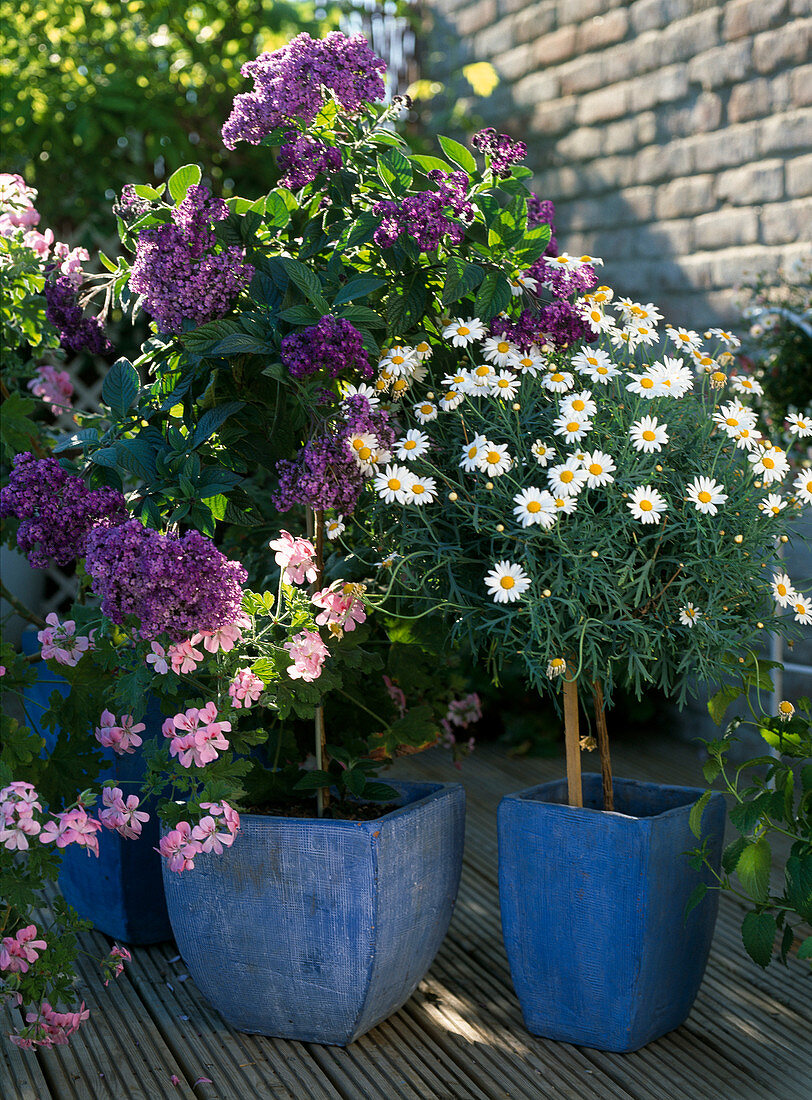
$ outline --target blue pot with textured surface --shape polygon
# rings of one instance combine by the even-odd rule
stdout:
[[[718,891],[709,892],[685,920],[686,905],[696,886],[711,877],[691,869],[686,853],[698,843],[687,825],[690,811],[703,790],[614,779],[615,812],[603,812],[601,776],[583,775],[584,808],[568,807],[566,780],[556,781],[506,796],[498,809],[499,885],[503,933],[514,985],[528,1030],[537,1035],[609,1051],[632,1052],[685,1022],[704,975],[718,907]],[[701,835],[709,837],[709,855],[718,871],[726,813],[722,794],[714,794],[704,812]]]
[[[74,844],[63,850],[58,882],[63,896],[81,917],[92,921],[96,929],[128,945],[142,945],[163,942],[173,937],[164,897],[160,855],[155,850],[159,841],[159,826],[154,803],[146,799],[140,807],[151,813],[138,839],[126,839],[106,829],[98,833],[100,853],[98,859]],[[111,748],[101,748],[106,763],[98,783],[113,779],[126,795],[139,792],[136,784],[144,777],[145,767],[141,749],[132,754],[117,755]],[[35,705],[28,708],[32,728],[45,739],[47,750],[52,748],[56,738],[50,730],[39,728],[37,717],[48,704],[53,690],[67,695],[67,682],[43,664],[39,667],[39,679],[25,694]],[[161,726],[164,719],[154,696],[149,701],[144,720],[146,728],[140,735],[144,742],[156,738],[162,741]],[[37,652],[38,644],[35,635],[25,634],[22,648],[27,652]]]
[[[449,926],[458,887],[463,851],[465,796],[460,784],[393,782],[400,795],[398,808],[373,821],[299,819],[244,814],[235,844],[221,854],[195,856],[195,868],[178,874],[164,869],[166,896],[174,935],[185,964],[200,990],[230,1025],[244,1032],[345,1046],[396,1011],[411,995],[432,962]]]

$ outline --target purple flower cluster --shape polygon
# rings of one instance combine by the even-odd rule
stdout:
[[[334,509],[345,516],[353,511],[364,485],[364,475],[348,443],[350,436],[365,433],[373,435],[382,451],[389,451],[394,444],[395,433],[389,422],[389,414],[384,411],[372,411],[366,398],[355,394],[343,401],[333,422],[322,426],[320,434],[303,446],[294,460],[282,460],[277,464],[279,487],[273,501],[279,511],[288,511],[295,503],[304,504],[315,510]]]
[[[559,347],[566,347],[582,340],[589,343],[595,339],[595,335],[589,326],[577,312],[571,303],[565,299],[558,299],[543,308],[537,319],[538,328],[549,342]]]
[[[47,568],[53,559],[61,567],[69,564],[85,554],[88,536],[94,529],[124,522],[127,516],[124,498],[120,492],[112,488],[90,489],[81,477],[65,472],[55,458],[37,459],[28,452],[15,455],[8,485],[0,491],[0,517],[14,517],[21,521],[17,534],[17,544],[35,568]]]
[[[465,172],[446,173],[439,170],[432,170],[428,174],[430,180],[438,185],[437,191],[420,193],[409,196],[399,203],[393,200],[384,200],[374,205],[373,213],[381,218],[381,225],[375,230],[374,240],[381,247],[390,247],[404,234],[414,239],[422,251],[432,251],[437,248],[442,238],[447,235],[456,243],[460,242],[464,234],[462,226],[448,217],[445,212],[448,208],[466,224],[470,224],[474,216],[473,207],[467,196],[468,177]]]
[[[74,281],[69,274],[61,274],[53,280],[47,279],[44,286],[47,320],[58,329],[61,344],[68,350],[75,352],[86,350],[94,354],[101,354],[111,347],[98,318],[91,316],[86,316],[78,302],[78,296]]]
[[[128,184],[123,188],[119,199],[112,207],[114,213],[128,225],[132,224],[151,210],[152,206],[149,200],[140,198],[136,193],[133,185]]]
[[[139,623],[139,637],[150,640],[166,632],[175,643],[201,631],[216,631],[234,622],[240,612],[242,588],[248,574],[239,562],[228,560],[208,538],[193,530],[180,536],[168,535],[143,527],[138,520],[132,519],[118,526],[92,531],[87,541],[86,566],[95,593],[101,597],[101,610],[115,622],[123,625],[129,616],[135,616]]]
[[[526,143],[513,141],[506,135],[497,135],[493,128],[486,128],[474,135],[471,141],[472,146],[483,154],[490,156],[490,165],[493,172],[498,175],[508,178],[512,165],[524,159],[527,153]]]
[[[554,297],[559,299],[568,298],[575,294],[582,294],[592,289],[597,284],[597,277],[594,269],[591,265],[586,264],[574,272],[568,272],[564,269],[551,267],[541,259],[531,266],[528,272],[538,283],[551,291]]]
[[[386,70],[386,63],[375,55],[361,34],[349,38],[335,30],[319,41],[304,33],[297,35],[290,43],[271,53],[264,53],[241,67],[241,75],[254,79],[254,91],[236,96],[231,114],[222,128],[223,143],[232,150],[239,140],[256,145],[277,127],[299,120],[308,125],[313,122],[325,102],[325,92],[331,92],[342,107],[349,112],[357,111],[363,103],[382,99],[385,91],[383,76]]]
[[[281,360],[293,377],[300,378],[323,370],[333,379],[344,371],[358,373],[363,379],[371,379],[375,373],[364,348],[361,333],[347,320],[325,315],[313,326],[289,334],[281,340]]]
[[[531,192],[527,204],[527,224],[529,229],[545,224],[549,225],[551,230],[551,236],[544,254],[550,256],[558,256],[558,246],[555,236],[554,220],[555,216],[555,208],[552,200],[542,200],[535,194]]]
[[[278,166],[285,174],[280,180],[281,185],[295,191],[314,181],[319,173],[333,173],[342,167],[342,156],[338,148],[314,140],[306,136],[291,132],[286,135],[286,143],[281,146],[278,157]]]
[[[130,278],[130,289],[145,296],[145,308],[157,321],[163,332],[181,332],[186,319],[198,325],[227,313],[237,295],[250,281],[254,273],[253,267],[244,262],[244,250],[239,246],[228,246],[215,254],[215,234],[211,223],[227,218],[228,207],[222,200],[214,198],[203,184],[190,187],[185,199],[171,214],[172,222],[145,229],[139,235],[136,256]]]

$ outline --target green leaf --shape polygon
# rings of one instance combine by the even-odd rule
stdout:
[[[266,223],[269,227],[277,229],[282,229],[286,227],[290,220],[290,213],[282,197],[275,191],[271,191],[267,196],[265,202]]]
[[[484,322],[488,321],[508,307],[511,300],[510,284],[504,274],[498,271],[490,271],[486,275],[477,293],[474,306],[474,311],[477,317]]]
[[[112,366],[105,377],[102,386],[102,399],[116,416],[124,416],[137,398],[140,388],[140,379],[137,371],[127,359],[123,358],[116,361]]]
[[[767,901],[769,894],[769,878],[771,866],[771,851],[769,843],[764,836],[755,841],[748,844],[741,853],[735,867],[735,871],[746,891],[756,901],[762,903]]]
[[[357,797],[361,795],[367,783],[367,779],[362,769],[356,767],[345,770],[342,774],[341,778],[344,784],[351,793]]]
[[[747,837],[738,837],[735,841],[731,842],[723,851],[721,862],[723,870],[727,874],[732,873],[736,865],[741,854],[748,843]]]
[[[324,314],[312,306],[308,305],[298,305],[289,308],[281,312],[279,316],[281,320],[294,325],[312,325],[318,322]]]
[[[760,795],[751,801],[747,800],[738,803],[730,808],[729,815],[730,819],[735,828],[743,835],[750,835],[761,819],[763,813],[767,812],[767,804],[771,797],[770,793]]]
[[[812,936],[808,936],[801,944],[797,953],[797,957],[802,960],[808,959],[812,959]]]
[[[440,144],[447,157],[455,164],[464,170],[469,176],[475,173],[476,169],[476,162],[472,154],[463,145],[451,138],[440,135],[438,138]]]
[[[293,789],[302,791],[315,790],[331,786],[333,782],[333,778],[328,772],[319,770],[313,770],[305,773],[301,779],[294,785]]]
[[[726,711],[733,701],[739,698],[743,691],[742,685],[726,684],[708,700],[708,710],[711,717],[715,724],[721,725]]]
[[[142,184],[140,185],[135,185],[133,189],[136,195],[141,198],[152,201],[160,200],[164,193],[166,185],[162,183],[159,189],[150,185]]]
[[[450,257],[446,269],[442,297],[443,305],[450,305],[458,301],[479,286],[485,276],[485,270],[477,264],[467,263],[458,257]]]
[[[169,192],[177,207],[184,200],[188,191],[191,186],[199,184],[202,177],[201,168],[197,165],[184,165],[176,170],[169,178],[168,185]]]
[[[363,790],[363,796],[366,800],[373,801],[392,801],[398,798],[400,793],[397,789],[382,782],[368,781]]]
[[[451,173],[454,169],[449,163],[434,156],[418,154],[413,154],[410,158],[411,161],[426,171],[433,170],[440,170],[447,173]]]
[[[207,411],[200,417],[192,437],[192,447],[196,447],[209,439],[232,414],[243,408],[245,403],[240,401],[234,401],[225,403]]]
[[[704,811],[712,795],[713,791],[706,791],[694,805],[691,810],[689,816],[689,827],[691,831],[698,839],[701,838],[701,824]]]
[[[279,261],[283,266],[290,279],[311,303],[324,314],[329,311],[329,306],[324,296],[320,280],[314,272],[299,261],[291,257],[278,257]]]
[[[693,910],[704,898],[708,890],[708,886],[704,883],[699,883],[692,892],[687,902],[683,921],[687,921],[688,917]]]
[[[407,191],[412,181],[412,168],[406,157],[398,149],[388,149],[377,159],[377,166],[378,174],[385,185],[390,188],[395,195],[402,195]]]
[[[766,968],[771,960],[776,931],[776,920],[770,913],[752,911],[747,913],[742,923],[741,933],[744,946],[748,954],[759,966]]]
[[[367,211],[357,218],[350,231],[348,237],[345,248],[350,249],[359,247],[371,241],[375,231],[380,226],[380,219],[371,211]]]
[[[356,305],[346,305],[336,312],[336,316],[348,320],[357,327],[362,328],[381,328],[385,326],[383,318],[376,312],[368,307]]]
[[[703,766],[703,775],[707,783],[712,783],[720,773],[722,765],[717,759],[712,758],[705,762]]]
[[[208,354],[218,357],[228,357],[240,354],[261,354],[266,355],[274,351],[273,345],[262,339],[248,333],[233,333],[226,336],[212,348]]]
[[[386,281],[375,276],[359,275],[350,279],[344,286],[340,288],[333,301],[334,306],[352,301],[356,299],[365,297],[376,290],[386,285]]]

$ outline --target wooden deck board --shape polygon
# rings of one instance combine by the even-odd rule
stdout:
[[[501,938],[496,880],[496,808],[502,794],[560,776],[562,765],[557,759],[512,760],[493,747],[483,747],[456,773],[443,753],[433,752],[399,761],[392,776],[464,782],[468,793],[466,853],[459,899],[449,934],[425,980],[402,1011],[346,1049],[241,1034],[232,1030],[202,999],[172,944],[136,949],[123,977],[105,990],[91,965],[83,966],[81,992],[93,1014],[68,1047],[33,1055],[4,1045],[0,1068],[0,1097],[16,1100],[195,1100],[559,1100],[807,1100],[812,1071],[808,1040],[812,1023],[809,975],[798,962],[761,971],[744,955],[739,932],[742,911],[734,900],[724,895],[706,978],[687,1024],[633,1055],[609,1054],[540,1039],[525,1032]],[[695,748],[662,739],[653,745],[618,745],[613,754],[616,773],[635,778],[701,785],[701,765]],[[93,948],[106,941],[93,933]]]

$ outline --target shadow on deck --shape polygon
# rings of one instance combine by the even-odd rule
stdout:
[[[734,901],[723,895],[708,971],[688,1023],[633,1055],[608,1054],[533,1037],[526,1032],[510,980],[500,929],[496,879],[496,807],[502,794],[556,777],[562,769],[558,760],[513,760],[485,745],[457,773],[437,750],[399,761],[392,776],[464,782],[468,794],[466,857],[460,894],[449,934],[424,982],[402,1010],[346,1049],[251,1036],[232,1031],[203,1001],[172,944],[136,949],[119,983],[104,990],[94,968],[84,969],[81,992],[92,1015],[68,1046],[31,1055],[0,1039],[0,1095],[6,1100],[158,1100],[165,1097],[192,1100],[537,1100],[542,1098],[594,1100],[807,1100],[812,1076],[810,987],[807,969],[794,959],[787,970],[775,962],[764,973],[745,956],[739,933],[741,912]],[[633,778],[701,785],[701,767],[694,748],[673,740],[642,746],[619,745],[613,754],[616,773]],[[105,950],[105,938],[92,934]]]

